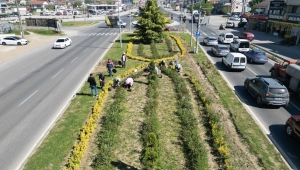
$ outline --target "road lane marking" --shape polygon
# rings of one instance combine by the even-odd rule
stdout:
[[[77,57],[70,62],[72,63],[79,57]]]
[[[88,49],[87,47],[87,49],[82,52],[86,52]]]
[[[0,86],[0,91],[5,88],[1,87]]]
[[[55,78],[58,74],[64,70],[63,68],[62,70],[61,70],[51,78],[51,79]]]
[[[8,84],[12,84],[17,81],[15,80],[14,80],[10,83]]]
[[[37,90],[27,98],[21,103],[17,106],[21,106],[23,104],[36,93],[39,91]]]
[[[93,45],[97,42],[95,42],[91,45]]]
[[[43,65],[43,64],[43,63],[38,66],[39,67]]]
[[[37,68],[35,68],[30,71],[31,72],[32,72]]]
[[[24,74],[20,77],[23,77],[27,74]]]

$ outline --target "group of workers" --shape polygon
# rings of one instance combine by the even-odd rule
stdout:
[[[88,78],[87,82],[89,82],[92,94],[92,96],[98,96],[98,92],[97,83],[94,77],[93,78],[93,73],[91,73],[89,78]],[[129,77],[125,80],[125,81],[123,85],[127,90],[131,90],[132,87],[134,82],[133,78]],[[106,66],[108,70],[109,76],[112,76],[113,69],[114,67],[113,62],[109,59]],[[99,77],[100,89],[102,89],[104,87],[105,83],[105,76],[103,72],[100,72]],[[181,64],[179,64],[177,60],[173,60],[175,61],[170,61],[169,65],[171,65],[175,66],[176,71],[179,72],[181,71]],[[120,86],[121,79],[119,77],[115,77],[113,80],[113,87],[115,88],[119,86]],[[124,52],[121,57],[122,67],[125,68],[126,64],[126,56],[125,52]],[[161,61],[159,64],[160,68],[161,67],[166,65],[165,61]],[[156,75],[159,75],[159,70],[157,66],[155,66],[155,71]],[[147,67],[151,70],[152,65],[150,65]]]

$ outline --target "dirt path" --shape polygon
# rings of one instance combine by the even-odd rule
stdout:
[[[160,123],[159,135],[159,139],[161,144],[161,157],[163,165],[161,166],[167,169],[174,170],[178,169],[182,170],[185,169],[185,160],[180,138],[179,140],[181,127],[179,118],[176,114],[176,93],[174,89],[174,86],[170,78],[166,76],[159,79],[159,86],[158,109],[157,111],[158,115],[158,119]]]

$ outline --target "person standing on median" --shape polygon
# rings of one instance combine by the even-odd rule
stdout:
[[[91,90],[92,96],[95,97],[93,96],[98,96],[98,92],[97,85],[95,78],[93,77],[93,73],[91,73],[89,78],[88,78],[87,82],[89,82]]]
[[[122,67],[123,68],[125,68],[126,64],[127,57],[125,52],[124,52],[121,57]]]
[[[108,70],[110,78],[112,75],[112,71],[114,67],[114,64],[113,63],[109,58],[106,66]]]

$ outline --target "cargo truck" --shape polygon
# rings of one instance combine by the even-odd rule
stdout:
[[[106,15],[105,17],[105,21],[107,26],[112,27],[121,25],[122,28],[125,28],[127,24],[125,24],[127,23],[121,20],[119,22],[119,20],[118,16],[110,15]]]
[[[290,90],[296,94],[299,100],[300,100],[300,60],[288,59],[287,59],[280,63],[275,63],[274,66],[268,71],[271,73],[271,77],[274,78],[275,78],[286,85]]]
[[[208,16],[206,16],[202,14],[200,18],[200,24],[203,25],[207,25],[209,22],[210,17]],[[199,13],[195,13],[194,15],[193,13],[193,21],[194,23],[198,23],[199,19]]]

